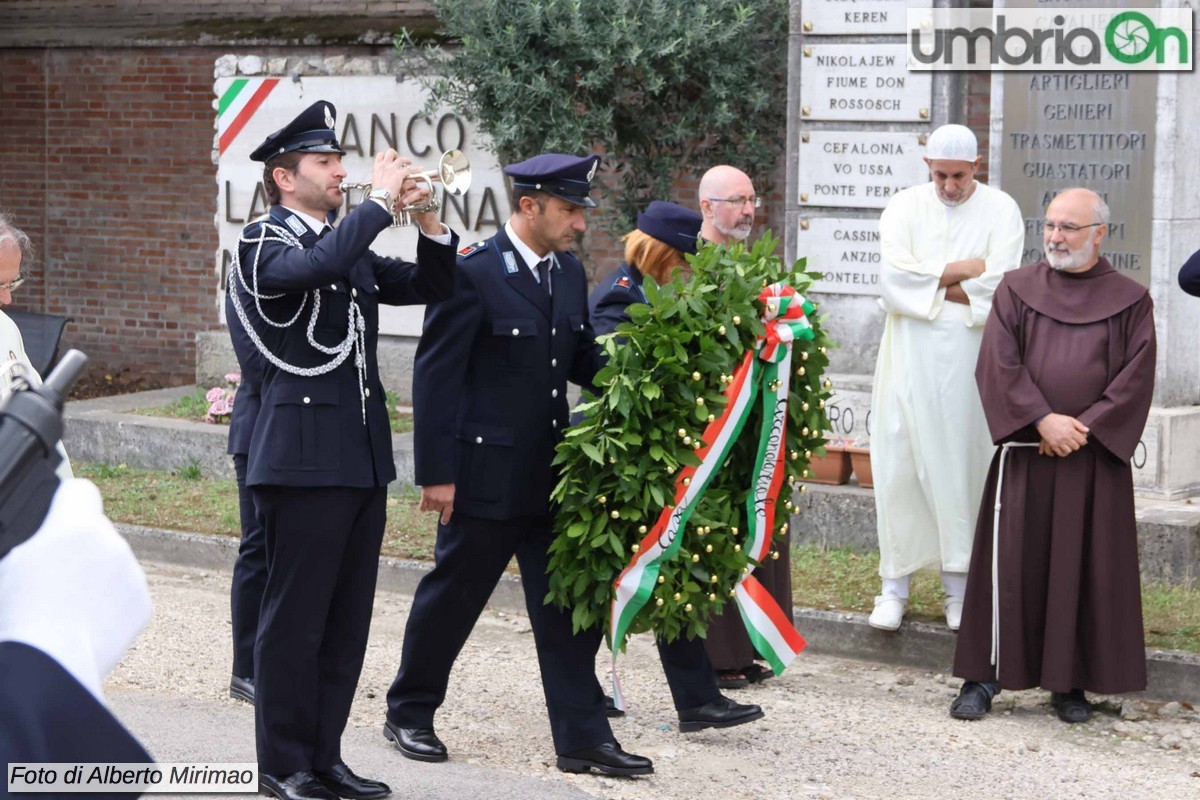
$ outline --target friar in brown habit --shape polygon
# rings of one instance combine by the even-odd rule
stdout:
[[[956,719],[982,718],[999,688],[1018,690],[1040,686],[1052,692],[1051,703],[1064,722],[1086,722],[1092,712],[1083,690],[1107,694],[1144,690],[1146,678],[1131,461],[1147,418],[1154,382],[1156,345],[1152,302],[1146,288],[1120,274],[1098,253],[1107,231],[1108,208],[1099,196],[1083,188],[1061,192],[1046,209],[1044,228],[1045,260],[1007,273],[996,292],[977,363],[976,377],[992,438],[1000,448],[991,463],[975,537],[953,672],[966,681],[950,712]]]

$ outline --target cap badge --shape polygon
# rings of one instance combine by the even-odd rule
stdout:
[[[587,175],[587,179],[589,182],[593,179],[598,167],[598,160],[593,162],[589,171]]]
[[[324,110],[324,117],[326,124],[328,128],[333,129],[335,124],[335,119],[333,115],[329,106],[327,105]]]

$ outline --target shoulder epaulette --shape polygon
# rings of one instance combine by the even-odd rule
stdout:
[[[476,253],[486,249],[486,240],[482,240],[477,243],[460,248],[457,254],[460,258],[466,258]]]
[[[633,281],[629,276],[621,272],[612,283],[611,288],[614,289],[631,289],[633,286]]]

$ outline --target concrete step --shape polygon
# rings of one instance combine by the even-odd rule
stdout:
[[[72,459],[172,471],[196,462],[205,476],[234,478],[231,460],[225,453],[228,426],[138,415],[131,411],[159,406],[195,391],[194,385],[67,404],[65,445]],[[833,548],[852,548],[863,552],[877,549],[874,491],[861,487],[853,480],[839,487],[807,483],[805,492],[794,495],[797,511],[789,523],[794,542]],[[1138,497],[1136,503],[1142,580],[1193,584],[1200,575],[1200,507],[1187,500],[1161,500]],[[395,493],[413,486],[413,439],[411,433],[393,435],[393,451],[398,478],[388,488]]]

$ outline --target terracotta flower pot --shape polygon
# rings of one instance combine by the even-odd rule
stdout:
[[[842,447],[834,446],[826,446],[826,456],[813,456],[810,461],[808,467],[810,473],[809,477],[802,479],[807,482],[838,485],[847,483],[851,475],[852,467],[849,453]]]
[[[859,447],[847,447],[846,449],[852,463],[854,473],[857,477],[859,485],[865,488],[873,488],[872,472],[869,448]]]

